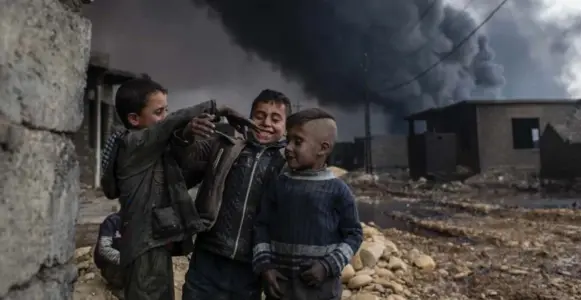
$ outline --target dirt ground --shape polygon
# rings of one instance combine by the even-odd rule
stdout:
[[[574,199],[550,199],[538,193],[506,192],[487,192],[460,184],[434,185],[427,187],[417,183],[373,183],[356,181],[351,183],[358,198],[361,218],[374,226],[386,228],[382,230],[388,239],[392,241],[403,251],[418,250],[431,256],[437,264],[437,268],[431,272],[416,271],[404,274],[398,279],[406,288],[405,298],[375,298],[380,299],[450,299],[556,300],[581,299],[581,214]],[[79,281],[75,287],[75,300],[95,300],[114,299],[105,287],[93,265],[81,266]],[[174,260],[177,299],[181,299],[181,288],[188,261],[184,257]]]

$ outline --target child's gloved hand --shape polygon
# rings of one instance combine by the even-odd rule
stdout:
[[[322,263],[318,261],[314,261],[309,265],[306,266],[301,274],[301,278],[307,285],[312,286],[317,286],[321,284],[328,276],[326,269],[322,264]]]
[[[193,118],[188,125],[184,130],[182,134],[183,137],[187,137],[191,135],[207,138],[211,136],[214,132],[215,126],[213,122],[214,116],[207,114],[202,114],[201,116]]]
[[[263,272],[262,275],[263,279],[266,283],[266,291],[269,296],[274,298],[279,299],[283,296],[283,292],[279,284],[278,285],[279,280],[288,280],[281,273],[274,269],[270,269]]]

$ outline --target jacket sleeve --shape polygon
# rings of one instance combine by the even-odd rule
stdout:
[[[344,182],[339,181],[340,186],[337,194],[339,218],[339,230],[342,237],[342,241],[336,249],[323,258],[323,265],[326,269],[329,276],[339,276],[346,265],[349,264],[354,254],[358,251],[363,239],[362,229],[354,197],[349,187]]]
[[[100,226],[98,242],[97,247],[97,253],[106,261],[111,264],[118,265],[120,264],[120,252],[113,247],[113,239],[118,228],[115,228],[114,224],[108,217]]]
[[[177,128],[184,128],[191,119],[204,113],[216,114],[216,102],[212,100],[187,108],[181,109],[171,114],[164,120],[147,128],[140,130],[129,131],[124,138],[124,149],[127,153],[127,157],[131,157],[131,161],[145,167],[159,158],[169,144]]]
[[[171,153],[181,169],[188,189],[192,188],[202,181],[205,173],[206,168],[212,158],[212,151],[218,141],[216,138],[211,139],[187,141],[180,136],[181,130],[176,130],[173,135],[171,142]]]
[[[258,208],[257,218],[254,227],[254,237],[253,256],[252,263],[254,272],[260,274],[265,271],[272,268],[272,262],[271,242],[269,233],[270,227],[270,216],[273,209],[275,209],[276,193],[276,182],[274,182],[266,189],[261,202]]]

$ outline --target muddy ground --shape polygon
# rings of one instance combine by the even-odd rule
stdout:
[[[402,278],[408,288],[407,299],[479,299],[550,300],[581,299],[581,210],[577,209],[577,197],[545,195],[535,187],[496,186],[487,188],[481,184],[463,184],[459,183],[433,184],[422,180],[418,182],[402,181],[390,179],[369,181],[349,178],[357,198],[362,221],[369,222],[382,229],[387,237],[401,249],[416,249],[431,256],[437,262],[437,270],[430,272],[414,272]],[[92,265],[81,266],[80,277],[75,289],[75,299],[113,299]],[[187,265],[187,258],[175,259],[177,299],[181,299],[181,286]]]

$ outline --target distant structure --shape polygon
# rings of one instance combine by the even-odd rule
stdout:
[[[467,168],[474,173],[497,167],[509,167],[540,172],[541,168],[540,142],[547,124],[555,124],[563,121],[575,107],[575,101],[571,100],[470,100],[443,107],[430,109],[413,114],[405,118],[409,122],[408,153],[410,172],[412,177],[455,172],[459,166]],[[419,134],[415,130],[415,124],[419,121],[425,122],[427,131]]]

